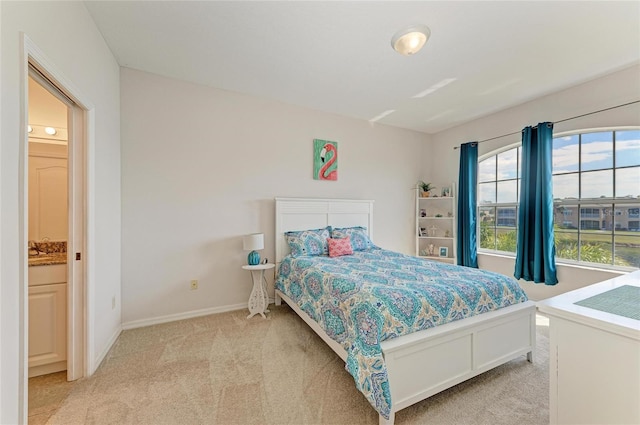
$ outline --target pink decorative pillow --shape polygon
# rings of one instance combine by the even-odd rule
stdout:
[[[353,255],[353,248],[351,244],[350,237],[337,239],[337,238],[327,238],[328,246],[329,256],[334,257],[348,255]]]

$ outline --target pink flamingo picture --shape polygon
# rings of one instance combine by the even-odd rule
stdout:
[[[321,180],[337,180],[337,161],[338,157],[337,152],[337,142],[333,142],[316,139],[314,141],[314,179]]]

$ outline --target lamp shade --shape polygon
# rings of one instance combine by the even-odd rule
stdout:
[[[243,237],[243,249],[246,251],[260,250],[264,249],[264,235],[261,233],[255,233],[253,234],[247,235]]]

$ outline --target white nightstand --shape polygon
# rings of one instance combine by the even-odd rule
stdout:
[[[265,285],[264,274],[265,270],[271,269],[275,267],[275,264],[267,263],[268,264],[250,265],[246,265],[242,266],[243,269],[251,271],[253,283],[253,288],[248,303],[248,308],[250,313],[247,319],[248,319],[259,313],[263,318],[267,318],[264,313],[269,312],[267,309],[269,303],[268,300],[268,296]]]

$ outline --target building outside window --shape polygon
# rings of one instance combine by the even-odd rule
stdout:
[[[510,227],[515,228],[517,219],[516,214],[516,208],[499,208],[497,211],[498,216],[497,217],[497,227]]]
[[[640,129],[591,132],[558,136],[553,139],[553,170],[555,239],[557,261],[605,264],[624,267],[640,267],[640,188]],[[481,157],[478,168],[479,238],[481,251],[495,251],[515,253],[518,202],[520,181],[520,147],[515,147],[499,153]]]

